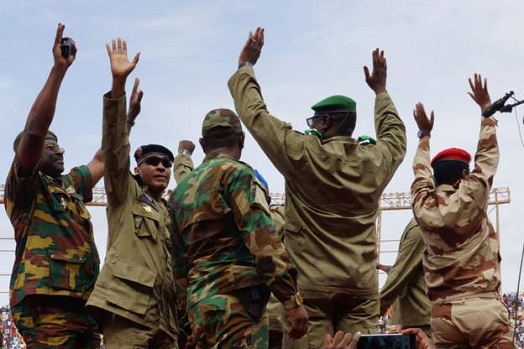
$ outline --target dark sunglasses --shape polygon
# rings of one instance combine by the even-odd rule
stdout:
[[[320,115],[315,115],[306,119],[306,124],[307,122],[308,127],[312,127],[313,124],[315,120],[316,119],[320,117],[327,115],[325,114],[318,114]]]
[[[143,162],[151,166],[158,166],[159,163],[162,163],[163,167],[166,168],[171,168],[172,164],[173,164],[172,161],[166,158],[153,157],[149,157],[145,159],[144,158]]]

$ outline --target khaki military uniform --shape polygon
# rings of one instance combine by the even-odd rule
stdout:
[[[432,305],[427,295],[427,286],[424,276],[422,264],[422,258],[425,248],[420,229],[413,218],[406,227],[400,239],[398,254],[395,262],[389,273],[380,295],[380,314],[384,314],[387,310],[396,300],[399,306],[395,309],[398,322],[396,322],[404,328],[414,327],[423,329],[428,334],[430,334],[430,317]]]
[[[104,266],[87,305],[97,316],[103,328],[104,340],[108,348],[115,347],[107,341],[115,342],[125,340],[129,346],[143,347],[147,344],[157,348],[176,348],[178,330],[175,293],[171,264],[169,229],[170,220],[166,202],[154,200],[129,172],[130,164],[130,147],[126,125],[126,103],[125,96],[118,99],[111,99],[107,93],[104,98],[103,148],[105,152],[105,168],[104,179],[108,201],[107,215],[108,219],[108,249]],[[132,330],[127,336],[125,330]]]
[[[243,66],[231,78],[228,84],[240,118],[268,157],[286,180],[286,217],[284,243],[299,272],[298,281],[310,319],[309,331],[303,342],[309,342],[310,347],[318,348],[322,346],[324,335],[339,330],[347,332],[361,331],[365,333],[374,332],[378,318],[378,279],[375,267],[377,259],[375,223],[380,196],[403,159],[406,149],[406,138],[404,126],[389,95],[383,92],[376,97],[375,108],[375,121],[378,140],[376,145],[359,145],[350,136],[339,136],[321,140],[314,135],[306,135],[292,130],[291,126],[271,115],[266,108],[252,67]]]
[[[413,209],[415,217],[420,226],[427,251],[422,258],[429,291],[428,295],[433,304],[431,326],[434,332],[435,345],[440,348],[511,348],[511,335],[507,308],[500,302],[500,269],[499,236],[490,222],[486,212],[493,179],[498,165],[499,155],[496,134],[496,119],[486,117],[482,122],[474,167],[468,179],[461,181],[457,188],[446,184],[434,186],[429,158],[429,139],[424,138],[420,141],[413,164],[415,179],[412,185]]]

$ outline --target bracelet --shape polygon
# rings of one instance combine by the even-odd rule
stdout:
[[[178,154],[185,154],[189,156],[193,155],[191,154],[193,153],[186,149],[179,149],[178,152]]]
[[[238,65],[238,69],[239,69],[245,66],[252,67],[253,67],[253,64],[247,61],[243,62]]]

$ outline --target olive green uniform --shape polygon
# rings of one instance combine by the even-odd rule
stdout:
[[[404,157],[406,149],[405,128],[389,95],[385,92],[377,95],[375,105],[375,121],[378,140],[376,145],[359,145],[350,136],[338,136],[323,140],[313,135],[306,135],[292,130],[291,125],[269,114],[264,102],[252,67],[243,66],[231,78],[228,84],[240,118],[277,169],[282,173],[286,180],[286,219],[284,243],[299,272],[298,281],[310,319],[309,331],[304,341],[309,341],[311,347],[320,348],[326,333],[331,333],[335,330],[373,332],[378,321],[378,277],[375,269],[377,257],[375,224],[380,196]]]
[[[430,317],[432,305],[427,294],[427,286],[424,276],[422,261],[425,246],[422,237],[420,228],[413,218],[405,228],[400,240],[398,254],[395,262],[388,274],[388,277],[381,291],[380,298],[380,314],[384,314],[393,303],[397,300],[398,322],[403,328],[415,327],[423,329],[427,334],[431,335],[430,324]]]
[[[147,344],[157,348],[176,348],[178,331],[174,285],[171,264],[169,229],[170,221],[167,205],[164,201],[157,201],[147,194],[146,188],[140,186],[130,173],[130,151],[129,136],[126,126],[126,104],[125,95],[118,99],[111,99],[107,93],[104,98],[103,148],[105,152],[105,168],[104,179],[108,201],[107,217],[108,221],[108,250],[104,265],[87,305],[99,318],[105,339],[113,338],[117,341],[127,340],[129,345],[138,348],[147,348]]]

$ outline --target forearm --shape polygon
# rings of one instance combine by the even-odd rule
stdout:
[[[375,123],[377,138],[379,142],[384,143],[391,152],[394,161],[400,163],[404,157],[406,152],[406,133],[405,126],[399,115],[397,110],[391,98],[387,93],[384,92],[377,95],[375,101]]]
[[[489,118],[483,118],[481,122],[481,126],[475,159],[475,166],[471,174],[471,178],[476,178],[481,181],[490,189],[498,166],[499,158],[499,151],[496,132],[497,121],[491,117]]]
[[[32,105],[25,128],[25,131],[33,134],[37,134],[43,137],[45,137],[55,114],[56,104],[60,87],[67,70],[68,69],[60,66],[54,65],[51,70],[47,79],[42,89]]]
[[[116,204],[121,203],[126,192],[128,184],[128,174],[130,166],[130,157],[129,159],[130,146],[128,134],[126,128],[126,100],[124,95],[117,99],[112,99],[109,93],[104,96],[104,110],[103,127],[102,148],[104,152],[104,162],[105,166],[104,177],[104,181],[109,200]]]
[[[187,154],[181,154],[177,155],[174,160],[174,176],[177,183],[178,184],[184,177],[194,169],[194,165],[191,156]]]
[[[39,162],[42,152],[44,141],[54,116],[59,90],[67,69],[56,65],[51,70],[47,80],[39,94],[35,100],[28,115],[23,135],[16,150],[16,155],[20,164],[19,174],[24,176],[29,175]]]
[[[240,68],[229,80],[228,84],[231,94],[234,100],[236,110],[243,123],[253,136],[263,151],[274,164],[281,173],[287,173],[289,166],[287,160],[285,148],[286,144],[286,137],[293,137],[295,136],[291,129],[291,125],[286,123],[271,115],[269,113],[263,99],[260,87],[255,78],[253,68],[248,66]]]

